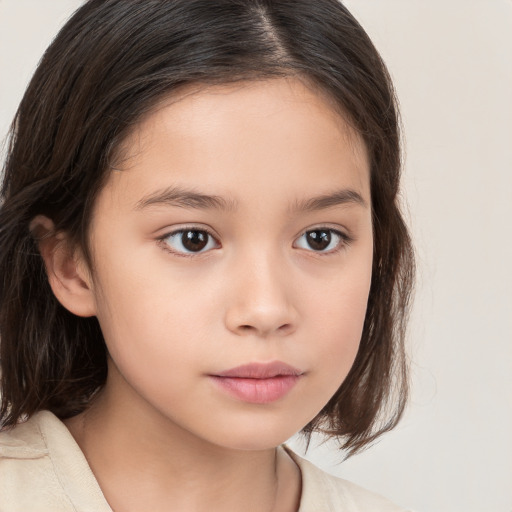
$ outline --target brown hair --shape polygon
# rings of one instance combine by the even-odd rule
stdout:
[[[113,150],[119,147],[130,128],[161,99],[181,86],[194,83],[215,84],[292,75],[305,79],[329,97],[363,138],[370,156],[374,251],[373,274],[366,317],[359,351],[348,377],[317,417],[302,430],[307,435],[317,429],[339,438],[350,453],[360,450],[383,432],[396,426],[408,398],[404,333],[414,268],[411,241],[399,210],[400,140],[397,106],[390,77],[380,57],[364,30],[339,1],[329,0],[89,0],[73,15],[47,50],[32,79],[13,122],[2,184],[0,214],[0,335],[1,393],[0,424],[10,426],[41,409],[48,409],[63,419],[83,411],[107,378],[106,347],[96,318],[78,318],[61,306],[52,293],[37,245],[29,231],[29,222],[38,214],[45,214],[83,250],[89,262],[88,227],[94,200],[109,174]]]

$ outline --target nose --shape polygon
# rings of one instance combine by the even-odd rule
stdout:
[[[284,336],[291,334],[296,330],[299,318],[298,312],[294,304],[295,295],[293,291],[293,284],[283,265],[278,263],[277,258],[267,254],[259,258],[253,258],[238,266],[238,271],[231,273],[231,293],[225,319],[226,328],[236,334],[243,336],[251,335],[259,337]]]

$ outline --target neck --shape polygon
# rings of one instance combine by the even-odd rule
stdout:
[[[300,472],[294,463],[282,449],[250,450],[230,449],[210,443],[181,428],[143,402],[136,407],[131,397],[120,397],[108,384],[89,410],[65,422],[84,453],[105,497],[115,512],[127,512],[143,510],[166,511],[172,502],[172,509],[199,512],[212,510],[212,502],[216,510],[254,512],[297,512],[300,498]]]

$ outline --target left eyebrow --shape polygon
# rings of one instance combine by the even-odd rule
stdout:
[[[332,193],[320,195],[315,197],[296,201],[289,210],[295,212],[317,211],[348,204],[355,204],[367,208],[368,206],[366,202],[361,195],[357,191],[350,189],[340,189]]]

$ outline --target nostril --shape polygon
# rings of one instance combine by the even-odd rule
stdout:
[[[261,334],[267,334],[272,330],[259,329],[255,326],[248,324],[238,325],[238,332],[241,333],[261,332]],[[279,333],[282,335],[286,335],[290,333],[294,330],[293,324],[289,323],[285,323],[278,327],[274,332]]]

